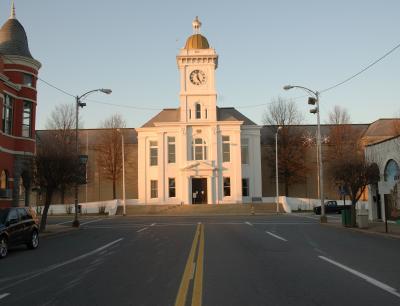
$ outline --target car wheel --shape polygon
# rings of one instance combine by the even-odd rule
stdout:
[[[1,237],[0,240],[0,259],[6,257],[6,256],[8,252],[8,246],[7,239],[5,237]]]
[[[33,231],[32,231],[30,240],[27,244],[28,248],[32,249],[36,249],[39,245],[39,235],[37,231],[35,230]]]

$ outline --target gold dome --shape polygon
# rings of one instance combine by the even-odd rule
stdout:
[[[190,49],[207,49],[209,48],[209,44],[207,38],[200,34],[194,34],[188,38],[185,45],[185,49],[189,50]]]

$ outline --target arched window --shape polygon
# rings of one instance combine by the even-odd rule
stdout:
[[[205,141],[201,138],[196,138],[193,140],[192,147],[192,154],[193,160],[207,160],[207,146]]]
[[[195,106],[195,118],[197,119],[201,119],[201,105],[198,103],[196,103]]]
[[[1,172],[0,179],[0,189],[7,189],[8,187],[8,175],[6,170],[4,170]]]
[[[400,169],[398,164],[397,163],[397,162],[392,159],[387,162],[384,172],[384,181],[394,182],[395,181],[399,180],[400,173]]]

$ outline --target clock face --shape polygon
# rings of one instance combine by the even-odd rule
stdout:
[[[206,81],[206,75],[203,71],[199,70],[193,70],[190,75],[190,81],[195,85],[200,85],[205,83]]]

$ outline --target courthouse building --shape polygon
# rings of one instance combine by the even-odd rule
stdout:
[[[0,206],[21,205],[28,204],[29,192],[31,185],[31,177],[32,161],[35,150],[35,116],[37,100],[37,94],[36,87],[37,77],[41,64],[33,58],[29,50],[27,37],[24,29],[20,22],[16,19],[14,5],[9,18],[0,29],[0,149]]]
[[[177,64],[180,74],[179,107],[163,110],[137,130],[138,136],[138,181],[139,203],[164,203],[201,204],[236,203],[260,200],[262,195],[261,180],[260,127],[235,109],[218,107],[215,74],[218,64],[218,54],[209,44],[208,40],[200,32],[201,24],[197,17],[193,22],[194,34],[187,39],[186,43],[177,56]]]

